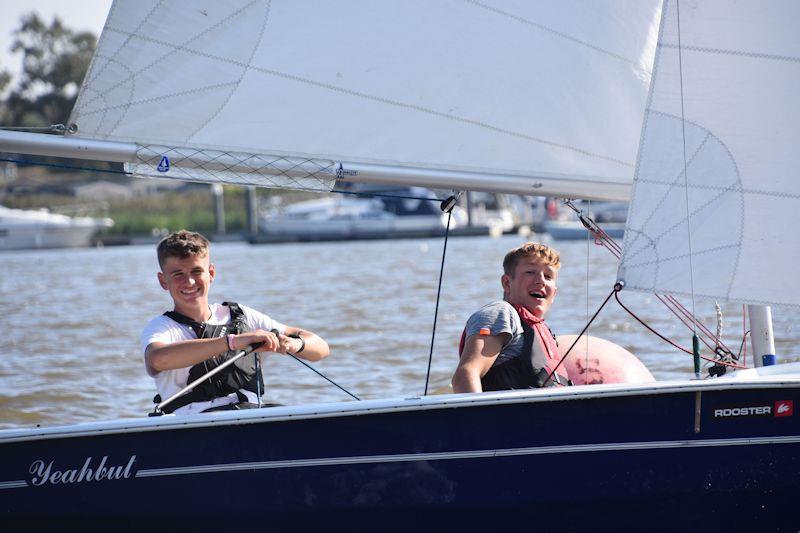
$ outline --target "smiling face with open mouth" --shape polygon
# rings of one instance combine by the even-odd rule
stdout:
[[[543,318],[551,306],[557,291],[556,283],[558,274],[558,270],[547,264],[536,256],[529,256],[521,259],[517,264],[512,275],[502,275],[501,280],[504,291],[504,299],[513,305],[521,305],[526,308],[536,317]]]
[[[174,257],[167,258],[163,266],[162,272],[158,272],[158,280],[163,289],[168,290],[175,304],[175,311],[199,321],[206,321],[208,312],[208,299],[210,287],[215,275],[215,267],[210,263],[208,254],[200,256],[196,255],[184,258]]]

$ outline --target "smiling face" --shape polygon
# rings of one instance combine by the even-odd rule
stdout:
[[[512,274],[505,274],[500,278],[504,291],[504,299],[513,305],[520,305],[526,308],[536,317],[543,318],[552,304],[557,291],[557,283],[558,269],[548,264],[539,257],[532,255],[520,258],[514,269]]]
[[[206,321],[208,312],[208,299],[210,287],[215,275],[215,267],[210,262],[208,254],[192,255],[184,258],[172,256],[166,258],[162,267],[162,271],[158,273],[158,279],[162,288],[168,291],[174,302],[175,311],[200,321]]]

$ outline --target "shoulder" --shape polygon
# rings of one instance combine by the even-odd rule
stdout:
[[[181,339],[191,337],[190,328],[178,323],[163,315],[158,315],[148,322],[140,335],[140,344],[143,350],[153,342],[163,342],[170,343]]]
[[[267,315],[251,307],[238,303],[237,305],[241,310],[244,315],[247,319],[256,320],[260,320],[264,319],[271,320]]]
[[[175,322],[163,314],[155,317],[150,320],[145,327],[142,332],[142,337],[148,332],[152,332],[164,330],[169,328]]]
[[[485,305],[473,314],[472,317],[506,317],[510,318],[517,314],[515,309],[507,302],[503,300],[498,300]]]
[[[493,335],[501,333],[509,333],[513,335],[518,332],[521,328],[518,315],[513,307],[505,301],[500,300],[487,304],[471,315],[467,322],[466,327],[467,336],[477,333],[480,329],[489,328]]]
[[[253,329],[262,329],[268,331],[276,329],[283,334],[287,326],[279,322],[262,312],[248,306],[239,303],[238,305],[244,314],[245,320]]]

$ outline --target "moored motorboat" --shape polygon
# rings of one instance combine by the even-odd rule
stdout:
[[[112,226],[114,221],[108,218],[72,217],[43,210],[32,210],[12,209],[0,205],[0,250],[16,250],[58,248],[76,248],[90,246],[92,237],[99,231]]]

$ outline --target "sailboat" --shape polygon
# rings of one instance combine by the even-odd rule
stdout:
[[[797,178],[800,108],[794,95],[800,82],[797,32],[800,6],[795,2],[642,0],[634,3],[561,1],[552,3],[427,1],[306,3],[287,1],[148,2],[115,0],[64,138],[0,132],[0,151],[120,161],[134,175],[323,191],[342,181],[631,202],[618,278],[608,283],[622,289],[748,303],[756,354],[770,364],[769,306],[800,304],[800,283],[791,271],[800,258],[792,220],[800,195]],[[800,401],[800,363],[752,367],[707,379],[585,385],[560,388],[345,402],[184,416],[159,416],[0,432],[0,512],[4,521],[31,525],[75,523],[130,528],[176,525],[183,527],[267,527],[406,530],[410,528],[576,530],[797,530],[796,498],[800,485],[800,416],[793,414],[793,401]]]
[[[50,212],[46,210],[33,210],[13,209],[0,205],[0,251],[11,250],[21,250],[55,248],[77,248],[90,246],[92,238],[99,230],[113,226],[113,220],[108,218],[72,217],[62,214]]]

